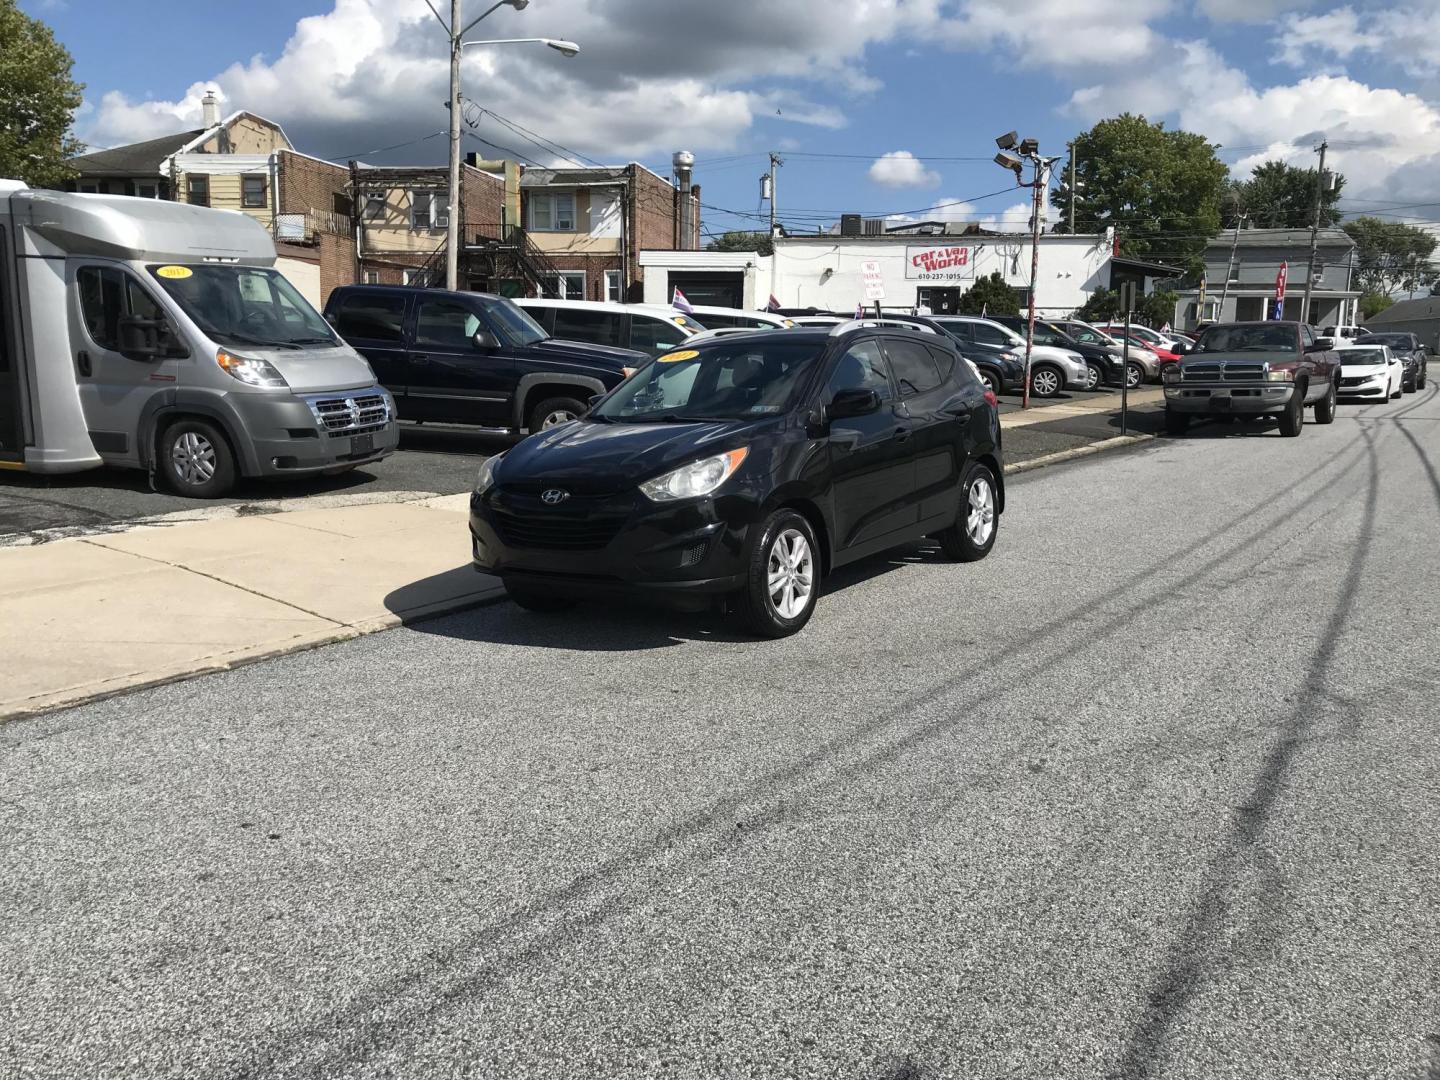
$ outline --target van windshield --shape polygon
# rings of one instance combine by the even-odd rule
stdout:
[[[224,344],[301,349],[334,347],[341,344],[331,328],[284,276],[272,268],[209,263],[197,265],[153,265],[146,268],[154,279],[206,336]]]

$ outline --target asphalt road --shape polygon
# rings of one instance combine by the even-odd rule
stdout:
[[[837,576],[807,631],[783,643],[745,640],[723,619],[598,608],[547,618],[504,605],[0,728],[1,1075],[14,1078],[697,1077],[1420,1079],[1435,1061],[1440,995],[1440,729],[1436,723],[1440,388],[1400,402],[1342,410],[1336,424],[1284,440],[1272,425],[1220,425],[1014,479],[997,549],[983,564],[951,565],[920,547]]]
[[[484,459],[506,448],[513,440],[455,426],[406,424],[402,427],[401,448],[381,464],[340,476],[281,482],[243,481],[233,497],[208,503],[182,498],[164,489],[152,491],[148,476],[135,470],[108,469],[58,476],[37,476],[0,471],[0,546],[42,542],[67,536],[121,530],[140,520],[174,513],[192,513],[210,506],[236,506],[257,512],[303,508],[325,502],[383,500],[411,494],[449,495],[469,490]],[[1118,419],[1098,415],[1006,434],[1006,453],[1011,462],[1079,446],[1118,433]],[[1102,397],[1119,402],[1117,391],[1064,394],[1054,399],[1033,401],[1035,408]],[[1141,410],[1135,414],[1142,430],[1158,429],[1158,411],[1147,418]],[[1003,412],[1019,410],[1019,398],[1002,398]]]

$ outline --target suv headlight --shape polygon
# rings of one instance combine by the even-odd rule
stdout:
[[[693,462],[641,484],[639,489],[651,500],[659,502],[673,501],[706,496],[718,489],[736,470],[748,454],[748,449],[741,448]]]
[[[481,495],[494,486],[494,472],[504,454],[491,456],[482,463],[475,483],[474,494]]]
[[[240,357],[221,348],[216,355],[216,364],[228,374],[245,384],[260,387],[284,388],[289,385],[278,370],[266,360]]]

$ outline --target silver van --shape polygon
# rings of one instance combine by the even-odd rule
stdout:
[[[182,495],[208,499],[225,495],[240,477],[278,477],[337,473],[384,459],[398,443],[395,406],[364,359],[348,346],[275,268],[276,250],[265,229],[245,214],[147,199],[31,190],[16,181],[0,181],[0,468],[64,474],[109,464],[149,470]]]

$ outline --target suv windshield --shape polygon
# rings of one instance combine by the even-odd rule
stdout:
[[[220,343],[302,349],[308,347],[333,347],[341,344],[331,328],[284,276],[274,269],[230,264],[204,264],[196,265],[153,265],[146,268],[154,279],[204,333]]]
[[[1355,344],[1368,345],[1387,345],[1394,349],[1407,352],[1413,350],[1413,344],[1409,336],[1405,334],[1369,334],[1357,340]]]
[[[590,413],[588,417],[613,422],[635,423],[700,419],[750,419],[782,413],[791,404],[806,376],[824,350],[825,342],[785,340],[789,335],[776,334],[748,340],[725,339],[665,354],[633,375]]]
[[[510,346],[527,346],[548,339],[549,335],[529,314],[506,298],[475,296],[475,301],[479,303],[489,322]]]
[[[1293,326],[1234,325],[1213,327],[1203,332],[1196,347],[1196,352],[1279,352],[1294,353],[1297,349],[1297,339]]]

